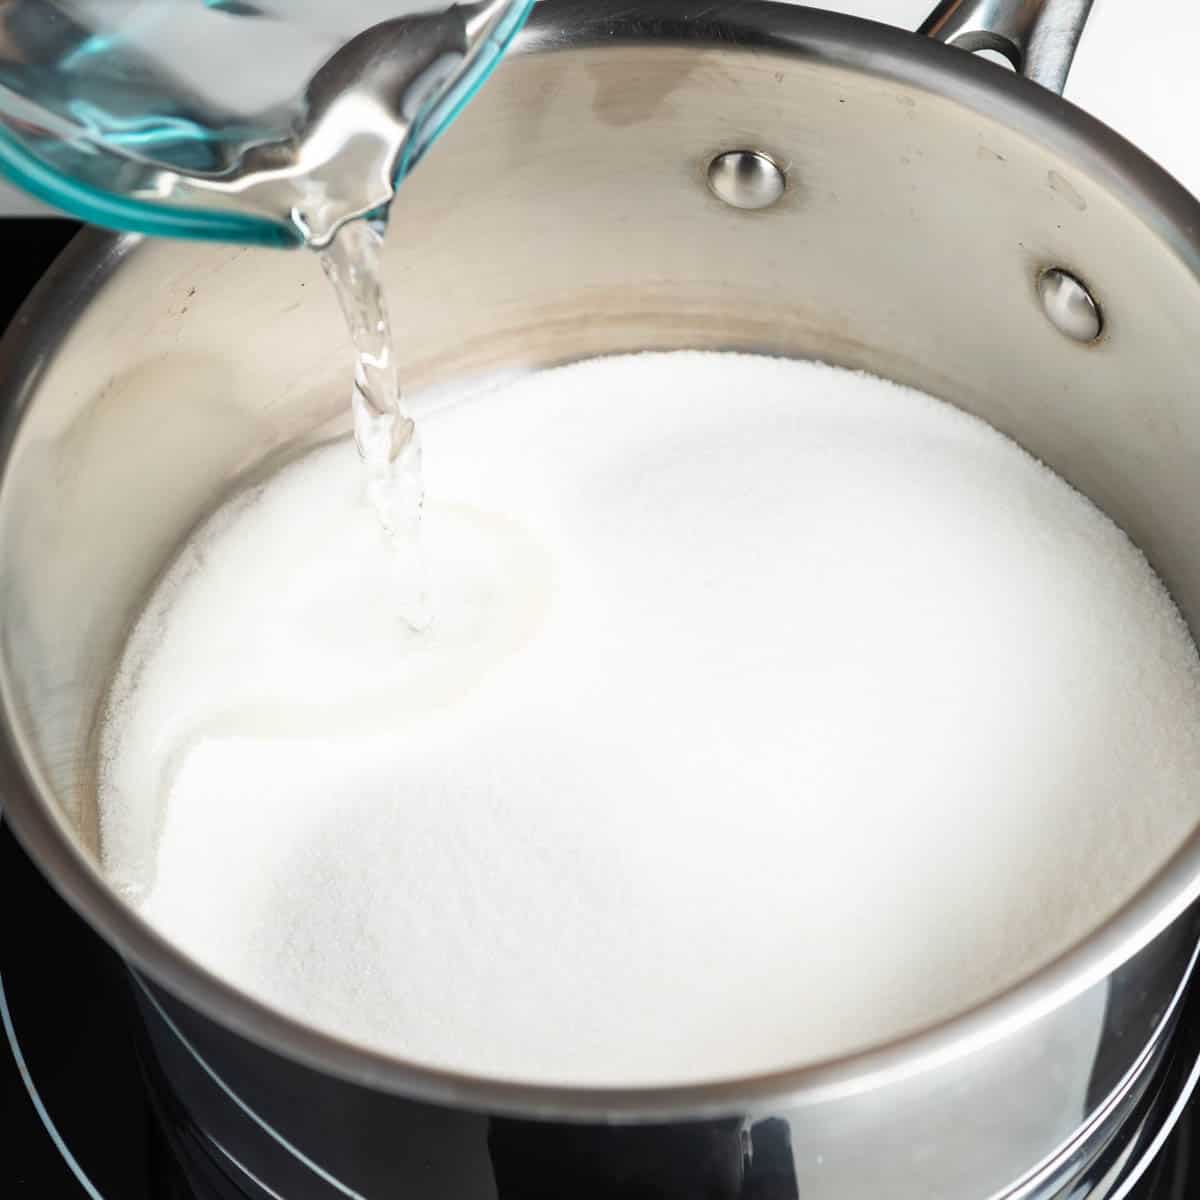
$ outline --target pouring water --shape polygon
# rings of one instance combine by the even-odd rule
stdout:
[[[203,4],[125,0],[96,4],[83,0],[0,0],[0,169],[25,188],[86,221],[135,232],[261,243],[327,245],[344,221],[386,208],[398,184],[488,75],[530,10],[533,0],[480,0],[441,9],[436,0],[353,0],[334,6],[318,0],[208,0]]]
[[[488,75],[532,8],[532,0],[483,0],[436,10],[425,0],[361,0],[333,7],[316,0],[213,1],[200,5],[0,0],[0,168],[26,189],[86,220],[139,232],[277,245],[303,244],[321,253],[323,266],[336,291],[357,353],[352,401],[357,446],[366,466],[368,496],[397,552],[401,604],[409,623],[419,628],[428,622],[419,540],[422,492],[419,443],[397,383],[391,331],[378,272],[378,251],[395,189]]]

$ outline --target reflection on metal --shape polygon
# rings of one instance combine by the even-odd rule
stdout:
[[[1038,291],[1044,312],[1055,328],[1068,337],[1081,343],[1094,342],[1103,330],[1103,318],[1099,307],[1087,287],[1077,278],[1061,268],[1053,267],[1044,271],[1038,279]]]
[[[783,196],[787,184],[785,172],[772,158],[758,151],[736,150],[720,154],[710,162],[707,175],[709,187],[717,197],[732,207],[745,210],[759,210],[771,207]]]

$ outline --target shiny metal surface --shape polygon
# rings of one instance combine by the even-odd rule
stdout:
[[[1179,989],[1154,1036],[1126,1074],[1108,1094],[1102,1052],[1094,1062],[1094,1115],[1040,1164],[1010,1185],[985,1191],[994,1161],[1007,1152],[1012,1163],[1021,1161],[1010,1140],[998,1152],[967,1136],[977,1128],[974,1114],[963,1110],[961,1161],[955,1175],[931,1173],[923,1159],[950,1130],[922,1123],[930,1110],[906,1111],[894,1127],[877,1112],[869,1122],[851,1121],[853,1138],[831,1136],[822,1114],[784,1104],[701,1119],[626,1125],[540,1122],[380,1095],[282,1061],[199,1018],[164,993],[135,978],[134,991],[149,1044],[158,1088],[171,1097],[180,1132],[228,1148],[248,1175],[268,1179],[282,1196],[377,1196],[394,1194],[475,1199],[654,1196],[656,1200],[782,1200],[886,1196],[1044,1200],[1119,1200],[1126,1185],[1143,1171],[1194,1078],[1196,1007]],[[1044,1117],[1037,1093],[1009,1095],[1020,1076],[1007,1076],[991,1097],[1007,1107],[997,1131],[1003,1139],[1023,1138],[1022,1118],[1029,1109]],[[1119,983],[1105,1001],[1101,1039],[1111,1043],[1125,1036],[1120,1012],[1136,997]],[[1053,1073],[1025,1082],[1046,1092],[1062,1086]],[[940,1099],[946,1109],[969,1094],[952,1090]],[[1190,1022],[1178,1047],[1169,1041],[1180,1022]],[[901,1131],[909,1140],[901,1146],[889,1141]],[[1197,921],[1188,923],[1194,946]]]
[[[927,35],[970,52],[989,50],[1002,54],[1018,72],[1056,93],[1062,93],[1081,36],[1094,0],[943,0],[920,29]]]
[[[785,173],[770,157],[757,151],[737,150],[720,153],[711,161],[707,174],[708,184],[714,195],[732,207],[745,210],[762,210],[775,204],[784,194],[787,184]]]
[[[1172,1042],[1171,1034],[1178,1032],[1181,1021],[1195,1022],[1200,1006],[1185,980],[1163,1018],[1163,1036],[1147,1045],[1140,1060],[1095,1110],[1088,1122],[1061,1151],[1004,1194],[1004,1200],[1110,1200],[1147,1169],[1170,1127],[1178,1121],[1180,1100],[1189,1097],[1196,1083],[1193,1068],[1200,1053],[1200,1033],[1189,1028]]]
[[[1077,278],[1060,268],[1052,267],[1042,272],[1038,280],[1038,293],[1047,317],[1060,332],[1078,342],[1087,343],[1094,341],[1100,336],[1103,326],[1102,316],[1099,307],[1085,285]]]
[[[385,261],[409,390],[430,395],[465,379],[498,378],[594,354],[683,346],[811,357],[876,372],[948,399],[1011,435],[1104,508],[1148,554],[1193,627],[1200,621],[1200,520],[1195,465],[1200,457],[1200,363],[1187,351],[1200,334],[1200,204],[1133,147],[1047,91],[926,38],[792,5],[548,0],[488,89],[400,193]],[[245,997],[176,952],[124,905],[98,873],[92,749],[97,710],[130,621],[188,531],[230,493],[316,440],[347,428],[344,354],[329,348],[337,312],[309,256],[85,235],[53,269],[0,348],[0,612],[0,681],[5,719],[0,778],[13,828],[58,889],[156,985],[155,995],[224,1082],[298,1146],[329,1149],[320,1165],[354,1183],[362,1129],[417,1162],[428,1125],[449,1131],[444,1169],[474,1170],[495,1133],[564,1156],[583,1143],[606,1153],[695,1160],[697,1137],[723,1161],[744,1135],[788,1156],[790,1176],[806,1200],[998,1197],[1051,1164],[1130,1096],[1153,1062],[1196,949],[1196,922],[1184,917],[1200,892],[1200,836],[1194,836],[1136,896],[1113,896],[1109,919],[1017,988],[949,1021],[841,1059],[762,1076],[676,1089],[587,1090],[451,1075],[327,1037]],[[799,184],[751,221],[697,187],[714,155],[731,146],[754,146],[795,171]],[[1080,264],[1105,309],[1106,335],[1085,354],[1046,320],[1035,286],[1044,269]],[[463,1198],[498,1194],[481,1171]],[[278,1145],[250,1168],[269,1180]],[[1092,852],[1084,829],[1072,853]],[[964,262],[975,285],[964,302]]]

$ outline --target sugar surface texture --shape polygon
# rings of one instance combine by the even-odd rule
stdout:
[[[245,990],[317,1026],[421,1062],[502,1078],[596,1084],[685,1082],[779,1069],[869,1045],[962,1010],[1042,966],[1124,902],[1188,834],[1200,814],[1200,665],[1177,611],[1142,556],[1108,518],[1020,449],[982,423],[918,393],[833,368],[749,357],[682,353],[599,360],[544,373],[435,413],[424,423],[428,551],[435,626],[416,635],[390,602],[395,569],[363,498],[360,467],[348,443],[320,449],[227,506],[189,544],[150,602],[121,663],[103,735],[102,832],[106,869],[156,927]]]

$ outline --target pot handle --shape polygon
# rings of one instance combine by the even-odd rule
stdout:
[[[920,27],[919,32],[934,39],[970,52],[989,50],[999,52],[1025,77],[1061,95],[1081,36],[1092,8],[1093,0],[942,0]]]

